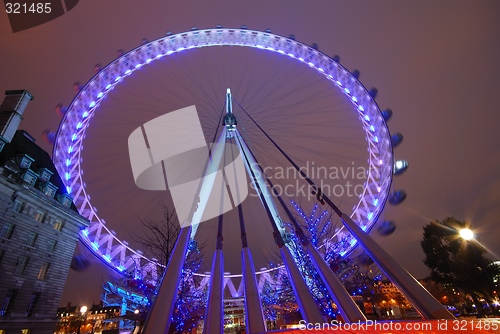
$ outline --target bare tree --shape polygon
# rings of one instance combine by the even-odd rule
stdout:
[[[180,333],[189,332],[195,327],[202,317],[206,304],[208,294],[205,288],[200,288],[199,285],[201,279],[193,274],[199,270],[204,256],[200,250],[204,247],[205,243],[198,244],[195,240],[191,240],[188,250],[181,277],[173,319],[169,333]],[[180,232],[180,225],[175,210],[171,210],[164,204],[160,202],[163,212],[163,216],[160,220],[148,219],[140,220],[142,227],[142,231],[130,233],[133,240],[141,245],[145,253],[148,257],[155,258],[157,262],[165,268],[168,264],[174,247]],[[157,287],[160,282],[163,275],[158,275]]]
[[[142,228],[140,233],[134,232],[130,233],[132,239],[143,247],[145,253],[154,258],[163,266],[167,265],[174,247],[180,231],[180,225],[175,210],[171,210],[164,203],[158,203],[161,205],[163,212],[163,216],[160,220],[146,219],[141,219],[140,222],[143,228]]]

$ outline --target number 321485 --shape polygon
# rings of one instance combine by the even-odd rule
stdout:
[[[51,12],[51,3],[33,3],[29,4],[25,3],[6,3],[6,14],[26,14],[30,13],[35,14],[43,14],[43,13],[47,14]]]

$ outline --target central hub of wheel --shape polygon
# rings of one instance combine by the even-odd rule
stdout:
[[[232,97],[230,89],[228,87],[226,94],[226,103],[225,101],[226,109],[226,113],[223,118],[222,123],[226,128],[227,130],[227,137],[231,138],[236,128],[237,122],[236,118],[232,112]]]

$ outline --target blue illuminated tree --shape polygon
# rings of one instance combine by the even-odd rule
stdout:
[[[289,280],[288,275],[284,266],[277,266],[271,263],[269,267],[270,269],[274,268],[276,269],[269,272],[269,279],[265,281],[261,293],[261,299],[264,316],[267,322],[274,325],[278,317],[282,316],[287,313],[297,312],[298,308],[291,284]],[[271,325],[271,329],[275,327]]]
[[[310,212],[306,214],[304,210],[296,203],[292,202],[298,214],[297,220],[309,240],[320,252],[326,261],[330,262],[336,245],[330,241],[335,227],[332,223],[330,219],[333,215],[327,210],[320,210],[317,203]],[[305,280],[313,297],[320,308],[323,314],[333,317],[336,313],[333,300],[316,270],[312,261],[308,254],[303,249],[297,236],[292,232],[292,240],[289,244],[292,254],[296,260],[298,268]]]
[[[347,242],[348,233],[341,230],[336,222],[332,222],[332,211],[322,209],[321,205],[315,204],[307,214],[300,205],[292,201],[297,214],[297,220],[308,239],[318,250],[330,267],[337,275],[349,293],[354,296],[359,295],[372,298],[374,293],[375,287],[381,279],[381,274],[379,269],[363,251],[358,249],[349,254],[345,252],[352,246]],[[337,312],[333,308],[333,301],[317,272],[309,256],[302,248],[297,237],[292,235],[294,242],[290,243],[292,252],[297,260],[298,266],[315,300],[321,307],[323,314],[332,316]]]
[[[202,255],[196,244],[192,242],[182,272],[175,309],[172,319],[170,333],[191,333],[191,330],[197,326],[202,319],[207,304],[208,294],[206,287],[200,287],[200,278],[194,275],[199,269],[202,262]]]
[[[382,282],[383,277],[379,268],[362,248],[357,248],[349,255],[349,259],[340,259],[332,263],[331,267],[337,275],[344,286],[351,296],[360,296],[364,302],[369,302],[366,306],[370,308],[365,310],[369,314],[373,314],[373,307],[386,298],[386,295],[379,293],[378,285]],[[364,310],[366,303],[359,303],[360,308]],[[395,295],[392,299],[399,299],[399,295]],[[402,301],[398,304],[403,305]]]

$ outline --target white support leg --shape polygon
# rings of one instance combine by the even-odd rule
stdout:
[[[294,261],[289,249],[284,245],[280,250],[286,269],[288,273],[293,290],[303,319],[308,323],[324,323],[324,319],[318,306],[310,293],[308,288]]]
[[[365,232],[346,214],[342,212],[341,219],[346,227],[366,251],[380,267],[391,281],[414,306],[421,315],[427,319],[455,319],[455,317],[437,300],[409,273],[400,265],[379,245]]]
[[[187,250],[190,238],[191,230],[191,226],[181,229],[165,272],[155,300],[148,317],[144,326],[143,334],[168,334],[169,328],[177,297],[177,293],[180,281],[182,269],[184,265]]]
[[[191,219],[192,231],[191,238],[193,239],[197,231],[198,226],[201,221],[204,212],[210,196],[220,165],[224,152],[227,133],[226,127],[223,127],[218,140],[211,152],[211,156],[206,169],[203,179],[199,194],[199,202],[194,204],[193,207],[194,212]]]
[[[223,334],[224,325],[223,298],[223,265],[224,267],[223,252],[221,249],[216,249],[214,253],[210,281],[208,304],[206,309],[204,321],[203,334]]]
[[[246,247],[242,249],[242,261],[243,277],[245,296],[245,319],[247,332],[250,333],[266,332],[266,328],[264,322],[264,318],[255,274],[255,270],[250,249]]]

